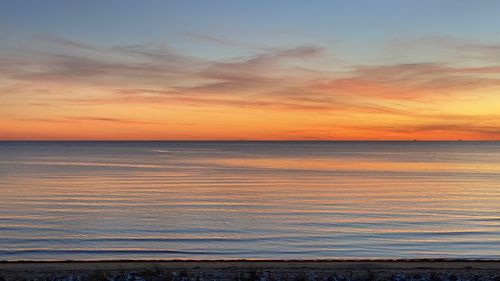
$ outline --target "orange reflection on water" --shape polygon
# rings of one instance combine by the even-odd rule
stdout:
[[[453,171],[474,172],[472,171],[485,172],[500,172],[500,163],[490,163],[474,162],[470,163],[464,162],[439,162],[441,161],[429,162],[399,161],[376,161],[356,158],[354,159],[302,158],[297,158],[289,157],[285,158],[267,157],[246,157],[242,158],[227,158],[205,161],[209,163],[240,167],[271,169],[289,169],[327,171],[400,171],[438,172]]]

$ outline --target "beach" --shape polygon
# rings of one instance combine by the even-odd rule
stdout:
[[[86,0],[0,1],[0,281],[442,281],[500,281],[500,1],[413,0],[305,1],[274,0],[112,1]]]
[[[169,280],[173,281],[182,280],[302,280],[428,280],[436,281],[481,280],[500,280],[500,260],[430,260],[331,260],[327,261],[299,260],[226,260],[222,261],[194,260],[148,261],[75,261],[35,262],[30,261],[0,262],[0,280],[118,280]]]

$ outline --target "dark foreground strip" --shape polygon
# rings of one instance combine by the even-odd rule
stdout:
[[[500,260],[464,260],[426,259],[424,260],[309,260],[294,261],[278,260],[234,260],[212,261],[193,260],[147,261],[49,261],[45,262],[23,261],[8,261],[0,262],[0,281],[21,280],[84,281],[98,280],[119,281],[153,281],[157,280],[176,281],[192,281],[229,280],[252,281],[256,280],[267,281],[368,281],[463,281],[467,280],[476,281],[500,281]]]

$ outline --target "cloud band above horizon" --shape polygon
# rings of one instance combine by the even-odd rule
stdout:
[[[18,37],[0,45],[0,139],[7,140],[91,140],[389,140],[500,140],[500,44],[451,36],[426,35],[385,39],[385,43],[372,51],[372,60],[360,55],[356,58],[343,47],[348,38],[322,43],[279,44],[243,37],[238,41],[218,37],[212,34],[178,30],[173,45],[159,41],[149,44],[103,45],[54,34],[50,32]],[[183,44],[206,52],[180,48]]]

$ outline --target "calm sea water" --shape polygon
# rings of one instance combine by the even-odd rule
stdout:
[[[211,259],[228,258],[432,258],[441,257],[464,258],[500,258],[500,143],[492,142],[2,142],[0,146],[0,260],[35,259],[39,260],[82,259],[160,259],[183,258]]]

